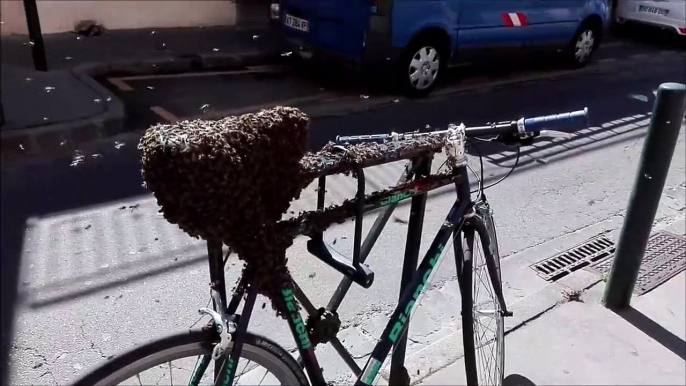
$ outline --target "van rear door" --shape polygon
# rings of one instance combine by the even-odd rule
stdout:
[[[284,32],[286,38],[294,43],[339,54],[351,60],[359,60],[364,46],[365,32],[367,28],[373,0],[282,0]]]

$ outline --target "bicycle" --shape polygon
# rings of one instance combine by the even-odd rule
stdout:
[[[503,296],[495,223],[484,190],[506,179],[517,165],[495,183],[485,186],[474,170],[466,163],[465,146],[468,138],[486,138],[517,146],[517,162],[519,158],[519,146],[529,144],[547,131],[567,132],[588,126],[588,109],[569,113],[497,123],[471,128],[451,125],[447,130],[425,133],[411,133],[337,137],[336,142],[343,157],[352,143],[383,143],[384,153],[370,161],[350,167],[359,181],[356,197],[335,207],[324,208],[326,176],[347,171],[334,161],[319,177],[317,211],[306,212],[295,218],[281,221],[283,231],[310,237],[308,251],[344,276],[326,308],[315,308],[297,284],[282,290],[282,304],[289,312],[287,320],[299,353],[298,361],[282,347],[265,337],[251,334],[247,329],[256,298],[256,290],[245,284],[252,280],[249,273],[242,276],[238,287],[247,290],[234,293],[227,304],[223,267],[231,251],[224,254],[221,241],[207,241],[213,308],[201,308],[199,312],[212,318],[205,327],[153,341],[117,356],[82,376],[75,385],[111,385],[126,381],[143,384],[149,379],[140,374],[143,370],[167,371],[171,385],[180,378],[190,386],[206,382],[219,385],[231,385],[247,379],[247,384],[256,384],[256,380],[285,385],[327,385],[315,354],[315,346],[330,342],[356,376],[355,386],[373,385],[391,349],[390,385],[411,384],[404,365],[407,330],[414,307],[444,252],[452,241],[461,300],[464,359],[467,383],[471,385],[501,385],[504,377],[504,317],[511,316]],[[399,203],[410,198],[412,204],[399,302],[364,366],[360,367],[336,337],[341,325],[337,310],[353,282],[365,288],[372,286],[375,273],[364,263],[382,229]],[[428,192],[453,183],[458,196],[424,256],[417,266],[424,211]],[[385,190],[365,194],[364,168],[401,159],[410,159],[398,184]],[[351,217],[356,217],[353,256],[349,258],[339,254],[323,241],[323,218],[329,224]],[[441,149],[446,149],[449,171],[430,174],[432,156]],[[364,212],[384,207],[366,237],[362,241],[362,218]],[[477,175],[478,189],[471,191],[468,171]],[[309,315],[305,321],[296,305],[296,299]],[[247,361],[243,369],[250,371],[235,375],[241,360]],[[159,384],[166,376],[153,373]],[[493,335],[484,341],[480,340],[487,332]],[[243,298],[242,313],[236,313]],[[172,365],[172,361],[182,359],[187,361]],[[487,287],[485,294],[477,285]],[[471,193],[478,193],[474,202]],[[264,374],[256,365],[265,369]]]

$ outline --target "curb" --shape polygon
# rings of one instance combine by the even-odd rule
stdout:
[[[504,328],[506,336],[554,308],[566,303],[562,294],[563,290],[578,291],[583,291],[595,285],[603,280],[601,276],[595,273],[584,269],[580,269],[571,274],[566,276],[555,282],[545,282],[521,299],[508,302],[509,309],[514,312],[513,318],[506,318]],[[529,265],[552,253],[571,247],[599,233],[608,232],[614,240],[622,224],[623,216],[615,215],[597,223],[528,248],[505,257],[500,261],[504,268],[511,272],[521,269],[528,270]],[[434,342],[416,351],[407,353],[405,365],[413,373],[411,385],[421,384],[423,380],[447,367],[462,358],[463,354],[461,325],[450,333],[443,336]],[[389,365],[385,364],[380,374],[387,379],[389,375]]]
[[[570,302],[562,294],[562,290],[584,292],[604,281],[604,277],[588,266],[572,273],[555,282],[550,282],[522,299],[508,304],[515,314],[512,318],[505,319],[505,337],[532,322],[546,313]],[[458,329],[419,351],[407,353],[406,367],[413,370],[417,369],[420,373],[412,377],[411,385],[421,385],[427,378],[445,369],[464,357],[462,345],[462,330]],[[549,252],[563,250],[585,240],[590,236],[600,233],[607,233],[613,240],[617,240],[624,218],[620,213],[597,223],[529,248],[506,257],[504,259],[522,259],[515,265],[527,266],[531,263],[540,260],[542,248],[547,251],[541,255],[547,256]],[[658,217],[667,219],[654,222],[652,231],[669,230],[677,233],[682,232],[686,223],[678,214],[668,214],[662,209],[658,209]],[[389,376],[389,366],[386,365],[380,374],[387,380]]]
[[[283,61],[280,53],[255,51],[236,54],[212,53],[131,61],[123,61],[104,63],[86,63],[73,67],[70,72],[84,84],[108,101],[105,105],[105,111],[91,117],[72,121],[14,130],[1,133],[2,160],[10,160],[43,152],[57,152],[73,151],[81,144],[116,135],[125,131],[126,108],[123,102],[113,93],[94,79],[110,75],[121,75],[125,76],[181,73],[191,71],[206,71],[229,70],[258,65],[277,64]]]

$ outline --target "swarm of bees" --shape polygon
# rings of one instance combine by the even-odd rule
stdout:
[[[142,174],[147,186],[153,193],[166,220],[177,225],[191,236],[209,240],[221,240],[248,263],[244,269],[253,269],[258,292],[274,300],[283,283],[291,281],[286,264],[285,251],[292,243],[292,238],[275,231],[276,224],[287,210],[291,201],[299,196],[303,185],[300,161],[306,152],[308,144],[308,118],[296,108],[278,107],[256,113],[212,121],[196,120],[167,125],[157,125],[148,129],[140,141],[139,148],[142,152]]]
[[[153,192],[164,218],[194,237],[209,240],[220,240],[229,247],[245,262],[244,273],[252,275],[257,292],[270,298],[276,314],[283,317],[287,314],[278,300],[281,289],[293,284],[286,262],[286,249],[292,245],[294,233],[284,231],[283,223],[279,222],[288,209],[292,200],[297,199],[304,188],[318,176],[325,174],[350,172],[354,167],[406,158],[419,151],[441,151],[442,139],[430,137],[422,140],[383,144],[364,144],[349,146],[342,153],[339,148],[330,143],[317,153],[307,153],[309,118],[296,108],[276,107],[255,113],[213,121],[194,120],[150,127],[141,139],[138,147],[142,154],[142,175],[148,188]],[[321,229],[352,214],[354,206],[349,203],[336,211],[346,211],[323,221]]]

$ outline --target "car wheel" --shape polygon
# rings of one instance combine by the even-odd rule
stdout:
[[[567,54],[569,63],[572,67],[577,68],[583,67],[587,64],[598,45],[600,36],[597,29],[590,23],[585,23],[579,30],[572,41]]]
[[[445,54],[439,45],[430,43],[426,39],[419,42],[408,46],[399,65],[398,73],[399,81],[406,93],[411,96],[423,96],[428,94],[436,85],[438,80],[444,69]]]

